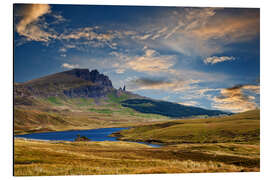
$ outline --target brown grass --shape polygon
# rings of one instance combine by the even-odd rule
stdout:
[[[137,174],[168,173],[208,172],[230,172],[253,171],[259,171],[259,145],[231,144],[222,143],[201,145],[197,144],[168,146],[160,148],[153,148],[146,145],[136,143],[124,142],[60,142],[54,141],[50,142],[19,139],[15,139],[14,168],[14,176],[33,176],[56,175],[79,175],[102,174]],[[243,152],[240,156],[231,149],[237,147],[239,152]],[[248,152],[253,152],[251,157]]]
[[[259,143],[260,139],[260,111],[251,111],[243,113],[236,114],[231,116],[223,117],[218,117],[203,119],[184,119],[147,125],[143,126],[139,126],[134,128],[120,131],[119,135],[121,140],[139,141],[150,142],[158,142],[168,144],[191,143],[227,143],[231,142],[238,143],[246,143],[250,144]]]

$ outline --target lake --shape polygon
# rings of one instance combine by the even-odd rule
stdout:
[[[113,133],[117,132],[121,130],[127,129],[129,128],[98,128],[100,129],[80,130],[61,131],[53,132],[36,133],[21,135],[17,135],[14,137],[18,137],[30,139],[44,140],[69,141],[74,141],[78,134],[81,136],[85,136],[91,140],[92,141],[118,141],[117,138],[118,137],[110,137],[109,135]],[[160,145],[153,144],[141,142],[135,142],[137,143],[146,144],[153,147],[160,147]]]

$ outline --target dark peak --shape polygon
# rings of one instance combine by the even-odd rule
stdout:
[[[73,74],[79,74],[77,75],[81,74],[85,74],[84,73],[88,74],[89,73],[89,69],[82,69],[76,68],[71,70],[65,71],[64,72],[64,73]]]
[[[70,71],[65,71],[64,73],[76,76],[76,77],[99,84],[106,86],[112,87],[112,84],[110,80],[107,75],[102,74],[101,75],[97,69],[90,71],[87,69],[81,69],[75,68],[77,69],[68,70]]]
[[[75,76],[82,79],[89,80],[89,77],[90,73],[88,69],[74,69],[67,71],[63,72],[63,73]]]
[[[98,77],[102,76],[106,76],[104,75],[99,73],[98,70],[95,69],[91,71],[90,74],[90,79],[93,83],[94,82],[96,81]]]
[[[89,73],[95,74],[99,74],[98,70],[96,69],[93,70]]]

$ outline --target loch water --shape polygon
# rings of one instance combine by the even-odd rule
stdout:
[[[77,136],[77,135],[84,136],[88,138],[92,141],[120,141],[116,139],[118,138],[116,137],[110,137],[111,134],[129,128],[98,128],[100,129],[80,130],[60,131],[53,132],[35,133],[28,134],[22,135],[16,135],[15,137],[25,138],[30,139],[42,140],[61,141],[74,141]],[[160,147],[160,145],[153,144],[141,142],[135,142],[137,143],[146,144],[153,147]]]

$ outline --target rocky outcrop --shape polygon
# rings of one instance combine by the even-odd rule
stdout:
[[[96,70],[89,71],[88,69],[74,69],[62,72],[54,74],[37,79],[32,80],[27,82],[14,85],[14,97],[27,97],[31,96],[38,97],[46,97],[46,98],[54,96],[67,96],[71,98],[76,97],[86,97],[97,98],[106,96],[109,93],[116,90],[112,87],[112,83],[108,76],[101,74]]]
[[[88,69],[74,69],[72,70],[63,72],[70,75],[73,75],[77,77],[85,80],[90,81],[96,84],[112,88],[112,83],[108,77],[108,76],[101,74],[96,69],[91,71],[90,73]]]
[[[67,96],[71,98],[82,97],[86,97],[97,98],[106,96],[108,93],[113,91],[113,88],[111,88],[106,86],[100,85],[92,85],[88,86],[81,86],[77,88],[72,88],[68,90],[64,90],[63,94],[64,93]]]
[[[86,97],[97,98],[106,96],[108,93],[113,91],[114,89],[110,80],[106,75],[101,74],[96,70],[92,70],[90,73],[88,69],[74,69],[69,71],[63,72],[65,73],[76,76],[77,77],[91,82],[94,84],[72,88],[63,91],[63,93],[67,96],[72,98],[77,97]]]

